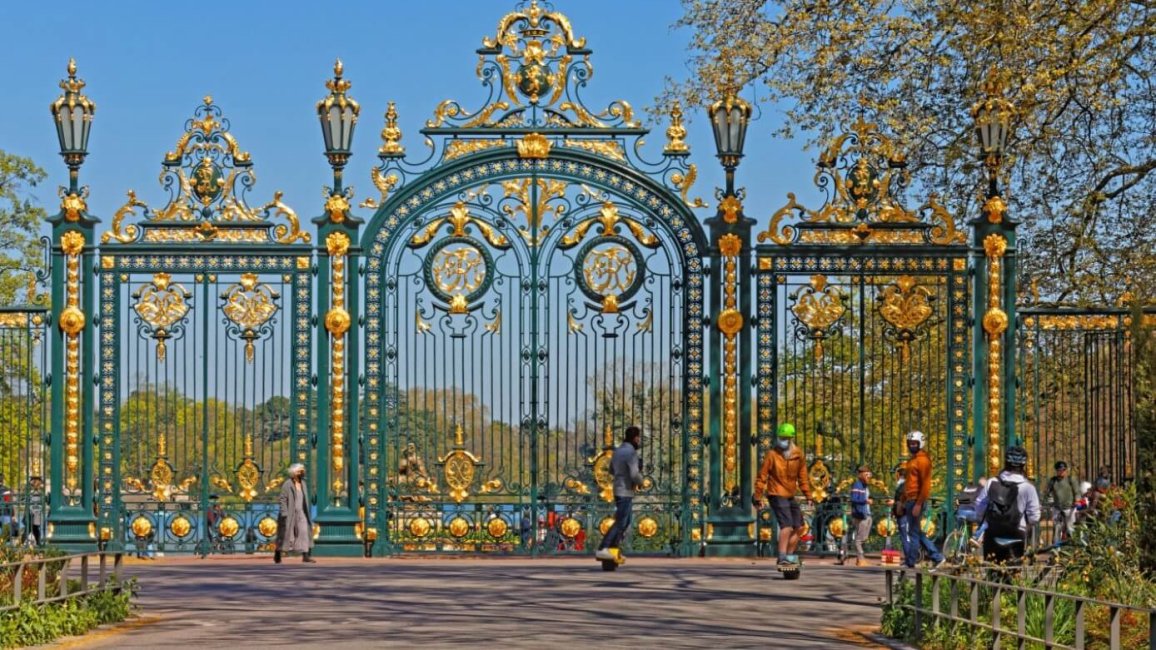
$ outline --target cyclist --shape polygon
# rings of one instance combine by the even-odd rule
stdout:
[[[775,445],[764,457],[756,480],[752,504],[757,509],[761,507],[763,495],[770,495],[770,504],[779,526],[778,547],[778,565],[792,564],[787,555],[794,555],[799,544],[803,521],[801,509],[795,498],[800,489],[809,503],[811,490],[803,452],[792,442],[796,435],[796,429],[790,422],[778,425]]]
[[[1040,521],[1040,499],[1035,487],[1025,478],[1024,473],[1028,457],[1025,449],[1017,445],[1008,449],[1005,455],[1005,468],[999,475],[989,481],[977,500],[977,510],[983,514],[988,530],[983,541],[983,551],[985,559],[1001,562],[1023,558],[1028,531]]]

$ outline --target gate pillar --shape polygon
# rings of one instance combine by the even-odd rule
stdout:
[[[751,556],[755,555],[754,516],[751,504],[755,442],[752,438],[750,397],[753,323],[749,317],[752,312],[751,231],[755,221],[743,215],[742,199],[745,192],[733,188],[733,169],[728,169],[726,190],[718,193],[720,202],[717,214],[706,220],[710,237],[710,311],[714,315],[708,338],[710,351],[710,472],[706,555],[711,556]]]
[[[1014,109],[1002,96],[999,84],[992,78],[984,85],[987,97],[972,107],[989,183],[980,216],[972,222],[975,278],[973,315],[974,377],[973,392],[974,478],[984,475],[993,476],[1002,469],[1005,448],[1018,442],[1015,429],[1016,379],[1015,375],[1016,231],[1017,222],[1009,218],[998,182],[1003,147]]]
[[[316,312],[320,320],[317,340],[317,434],[315,446],[316,523],[321,528],[316,538],[316,550],[319,555],[360,555],[363,551],[362,539],[366,532],[361,509],[366,491],[362,488],[361,451],[365,445],[359,425],[359,379],[360,340],[357,329],[359,322],[359,227],[365,222],[351,213],[352,188],[343,187],[343,170],[350,156],[349,147],[358,110],[357,103],[345,95],[351,84],[342,78],[342,65],[339,60],[334,69],[335,77],[326,84],[331,93],[317,105],[323,131],[334,129],[338,136],[326,134],[326,154],[333,169],[333,186],[329,188],[323,214],[313,220],[318,227]]]

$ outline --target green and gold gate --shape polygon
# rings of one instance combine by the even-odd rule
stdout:
[[[251,157],[239,147],[220,108],[206,97],[162,163],[161,184],[171,195],[165,207],[152,210],[131,191],[101,239],[98,273],[99,327],[98,453],[96,477],[100,534],[104,540],[143,550],[217,552],[254,550],[268,543],[276,528],[274,507],[283,471],[293,460],[308,461],[312,456],[312,249],[295,213],[280,201],[280,192],[261,208],[249,207],[246,195],[255,182]]]
[[[755,278],[757,297],[756,437],[761,455],[769,450],[778,422],[792,422],[799,432],[800,445],[808,452],[814,499],[820,502],[835,492],[846,492],[860,464],[868,464],[880,479],[890,476],[889,468],[906,458],[905,433],[922,430],[934,462],[933,491],[948,507],[970,479],[969,401],[971,362],[969,249],[952,216],[932,198],[916,210],[904,208],[901,193],[907,183],[904,160],[895,144],[862,119],[821,154],[815,183],[828,194],[820,209],[810,210],[790,196],[790,201],[773,215],[767,229],[759,234]],[[879,482],[880,497],[894,488]]]
[[[390,549],[408,551],[591,552],[613,519],[608,456],[628,425],[642,426],[645,485],[636,501],[631,547],[638,550],[683,552],[702,519],[703,324],[705,239],[687,197],[696,169],[686,163],[685,130],[675,112],[661,162],[651,165],[639,159],[638,140],[646,134],[627,101],[615,101],[600,113],[589,110],[578,95],[593,74],[589,51],[564,16],[532,4],[503,18],[479,51],[478,76],[491,93],[484,107],[471,113],[452,100],[441,103],[422,131],[432,149],[428,163],[415,170],[404,156],[395,108],[390,104],[374,182],[383,195],[363,237],[366,260],[365,317],[368,520],[386,533]]]

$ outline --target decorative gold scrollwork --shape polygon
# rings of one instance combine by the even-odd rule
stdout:
[[[159,272],[154,274],[152,284],[143,287],[132,294],[135,301],[133,309],[145,324],[150,334],[157,342],[156,356],[158,361],[162,362],[166,359],[167,341],[180,331],[178,327],[190,310],[189,301],[193,295],[183,285],[171,282],[171,276],[167,273]]]
[[[611,292],[621,293],[627,290],[634,282],[637,271],[636,261],[632,252],[621,244],[611,243],[594,249],[584,258],[583,271],[587,284],[593,291],[603,294]]]
[[[812,276],[809,286],[795,294],[796,302],[791,308],[800,326],[796,328],[796,336],[815,341],[815,356],[818,360],[823,354],[823,341],[837,333],[837,325],[847,310],[844,293],[834,285],[828,286],[826,276],[819,274]]]
[[[910,357],[910,343],[918,338],[935,312],[930,303],[935,297],[926,287],[918,286],[915,277],[905,275],[898,278],[894,284],[885,287],[879,298],[879,315],[890,325],[885,330],[885,334],[895,339],[901,351],[901,358],[905,363]]]
[[[487,272],[485,259],[475,246],[465,245],[444,247],[435,254],[432,264],[432,273],[438,288],[445,293],[463,295],[472,293],[482,286]]]
[[[222,311],[235,328],[231,328],[245,343],[245,354],[247,362],[252,363],[255,357],[255,342],[262,335],[262,330],[279,310],[278,300],[280,295],[267,284],[260,283],[257,274],[245,273],[240,276],[240,280],[221,295],[223,302]]]
[[[459,423],[455,428],[455,441],[454,450],[439,459],[439,463],[442,467],[444,484],[449,487],[449,495],[456,503],[460,503],[469,497],[469,491],[475,479],[478,469],[484,465],[478,457],[464,449],[464,430]]]

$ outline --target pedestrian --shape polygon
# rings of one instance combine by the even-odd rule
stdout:
[[[274,563],[280,563],[283,553],[302,553],[302,560],[306,563],[316,563],[311,556],[312,540],[312,525],[308,489],[305,480],[305,466],[299,462],[290,466],[288,470],[289,480],[283,483],[279,498],[279,509],[277,543],[274,553]]]
[[[1053,526],[1052,539],[1052,544],[1057,545],[1070,539],[1074,528],[1076,513],[1076,501],[1082,496],[1077,479],[1071,475],[1067,463],[1061,460],[1054,463],[1055,475],[1049,479],[1045,494],[1044,501],[1051,509]]]
[[[778,426],[775,445],[764,457],[756,481],[752,500],[752,504],[756,510],[761,507],[763,495],[769,495],[770,505],[779,526],[777,545],[778,565],[793,564],[787,557],[796,553],[804,523],[800,505],[795,499],[800,490],[809,503],[811,490],[803,452],[793,442],[797,431],[792,423],[783,423]]]
[[[983,552],[985,559],[1004,563],[1022,558],[1025,552],[1027,536],[1031,528],[1039,523],[1041,516],[1040,499],[1035,487],[1024,476],[1028,453],[1022,447],[1016,446],[1008,449],[1005,455],[1005,466],[998,476],[989,481],[977,500],[978,510],[983,514],[988,529],[983,541]]]
[[[632,504],[636,488],[641,487],[643,483],[640,467],[639,450],[641,446],[642,432],[638,426],[630,426],[625,431],[624,441],[613,453],[610,461],[615,502],[614,523],[601,541],[595,555],[598,560],[616,560],[621,558],[620,544],[631,523],[632,511]],[[610,549],[617,549],[617,558],[615,552]]]
[[[43,495],[44,485],[41,476],[34,476],[30,478],[28,506],[29,510],[28,515],[30,532],[29,536],[33,540],[35,545],[39,546],[42,542],[43,536],[43,516],[44,502]]]
[[[853,534],[856,553],[856,566],[863,566],[867,564],[864,553],[863,544],[867,539],[870,533],[872,522],[872,516],[870,507],[875,501],[869,496],[870,482],[872,475],[869,466],[862,465],[858,468],[857,477],[851,488],[851,515],[852,525],[850,531],[845,531],[843,536],[844,556],[846,552],[846,543],[848,532]]]
[[[924,434],[919,431],[912,431],[906,436],[907,448],[912,457],[908,460],[903,492],[903,500],[899,507],[899,527],[904,553],[905,565],[909,568],[915,568],[922,548],[930,556],[934,569],[941,567],[946,561],[943,555],[922,529],[921,520],[925,512],[930,495],[932,470],[932,462],[924,447]]]

